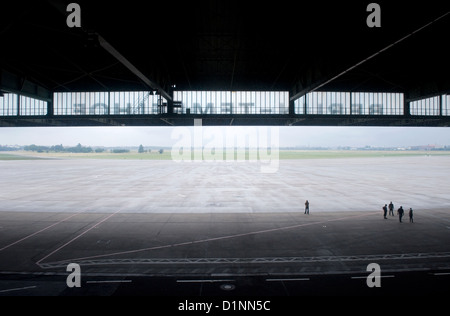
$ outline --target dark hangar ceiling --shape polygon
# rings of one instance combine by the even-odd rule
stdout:
[[[70,1],[11,1],[7,4],[2,4],[0,26],[1,47],[0,52],[1,68],[33,82],[51,91],[103,91],[147,89],[144,83],[99,45],[95,34],[100,34],[147,77],[167,91],[174,85],[181,90],[290,90],[291,96],[313,88],[439,17],[449,11],[449,3],[444,1],[410,2],[377,1],[381,7],[382,28],[369,28],[366,24],[368,1],[237,1],[233,0],[187,1],[80,1],[82,16],[82,29],[68,28],[63,10]],[[448,39],[450,14],[321,88],[322,90],[403,92],[410,98],[450,91]]]

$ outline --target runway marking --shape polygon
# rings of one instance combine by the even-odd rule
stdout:
[[[107,220],[121,211],[122,210],[119,210],[109,215],[88,229],[84,231],[69,241],[49,254],[38,261],[35,263],[38,265],[40,265],[42,261],[43,261],[62,249],[73,242],[81,237]]]
[[[80,212],[72,215],[60,221],[42,229],[19,240],[8,245],[0,249],[0,252],[6,250],[6,249],[11,247],[32,237],[47,230],[56,226],[74,217],[87,211],[87,210]]]
[[[327,223],[345,220],[351,218],[357,218],[362,217],[371,216],[379,212],[368,212],[367,214],[363,214],[347,216],[329,220],[316,222],[306,223],[295,225],[264,230],[238,234],[191,241],[159,246],[138,249],[118,252],[107,254],[85,257],[68,259],[55,262],[53,263],[58,263],[77,262],[85,260],[95,259],[128,254],[132,254],[142,252],[154,250],[158,250],[177,247],[217,241],[231,239],[248,236],[268,233],[286,230],[289,230],[302,227],[317,225],[321,225]],[[36,263],[42,267],[41,263],[46,259],[56,252],[61,249],[56,250]],[[73,241],[73,240],[60,247],[60,248],[64,247]],[[84,235],[87,231],[80,235],[75,238],[76,239]]]
[[[228,282],[235,282],[235,280],[222,279],[219,279],[215,280],[177,280],[176,283],[211,283]]]
[[[278,282],[295,281],[310,281],[310,278],[285,278],[283,279],[266,279],[267,282]]]
[[[37,286],[31,286],[29,287],[17,288],[4,290],[0,290],[0,293],[6,293],[15,291],[19,291],[31,289],[37,288]]]
[[[375,278],[395,278],[395,275],[381,275],[379,276],[372,276]],[[366,279],[369,277],[367,276],[353,276],[355,277],[351,277],[351,279]]]
[[[112,280],[110,281],[86,281],[86,284],[106,284],[123,283],[132,283],[132,280]]]
[[[450,275],[450,272],[446,273],[431,273],[435,276],[443,276]]]

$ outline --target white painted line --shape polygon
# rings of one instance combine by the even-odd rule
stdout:
[[[0,293],[6,293],[16,291],[18,291],[32,289],[37,288],[37,286],[31,286],[29,287],[17,288],[4,290],[0,290]]]
[[[132,283],[132,280],[112,280],[110,281],[86,281],[87,284],[102,284],[119,283]]]
[[[232,280],[222,279],[220,280],[178,280],[175,282],[180,283],[210,283],[227,282],[235,282],[235,280]]]
[[[446,273],[431,273],[435,276],[441,276],[450,275],[450,272]]]
[[[119,210],[112,214],[111,214],[103,219],[102,220],[83,232],[78,235],[71,240],[55,250],[49,254],[38,261],[35,263],[38,265],[40,265],[40,263],[54,254],[62,249],[68,245],[93,229],[98,227],[101,224],[107,220],[121,211],[122,210]]]
[[[376,213],[374,212],[369,212],[366,214],[362,214],[346,216],[328,220],[318,222],[304,223],[296,225],[275,228],[232,235],[228,235],[219,237],[215,237],[206,239],[190,241],[172,244],[151,247],[132,250],[118,252],[107,254],[96,255],[87,257],[76,258],[64,260],[64,262],[77,262],[82,260],[93,259],[122,255],[131,254],[148,251],[165,249],[170,248],[191,245],[232,239],[275,232],[288,230],[327,223],[346,220],[347,219],[357,218],[370,216]],[[48,257],[49,257],[50,255],[45,258],[36,263],[38,264]]]
[[[363,276],[351,277],[351,279],[367,279],[368,277],[373,278],[393,278],[396,276],[394,275],[387,275],[375,276],[371,276],[367,275],[369,276]]]
[[[266,279],[267,282],[276,282],[293,281],[310,281],[310,278],[285,278],[283,279]]]
[[[15,245],[32,237],[49,229],[58,225],[59,224],[64,222],[76,216],[85,212],[87,210],[80,212],[72,215],[62,220],[44,228],[19,240],[16,241],[0,249],[0,252]]]

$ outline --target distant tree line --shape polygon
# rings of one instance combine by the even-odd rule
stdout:
[[[112,153],[117,154],[128,153],[131,151],[127,149],[112,149],[111,152]]]
[[[0,152],[1,152],[17,151],[19,149],[15,147],[5,146],[0,145]]]
[[[74,147],[70,147],[66,148],[62,145],[46,146],[38,146],[33,144],[33,145],[24,146],[24,150],[27,151],[31,151],[40,153],[45,152],[52,152],[79,153],[91,153],[95,151],[90,147],[86,147],[79,144],[78,145]]]
[[[142,154],[143,153],[150,153],[153,151],[150,149],[145,150],[142,144],[141,144],[138,149],[138,153]],[[158,149],[159,154],[163,154],[164,153],[164,149],[160,149],[159,151]]]
[[[84,146],[80,144],[74,147],[64,147],[63,145],[43,146],[33,144],[31,145],[17,147],[7,146],[0,145],[0,152],[9,151],[15,151],[22,150],[41,153],[50,153],[48,152],[57,153],[103,153],[108,150],[108,152],[115,154],[119,154],[130,153],[131,151],[130,149],[122,148],[110,148],[106,149],[101,147],[94,148]],[[140,154],[153,152],[151,148],[145,149],[142,143],[138,148],[137,152]],[[154,149],[155,153],[163,154],[165,150],[163,148],[158,150]]]

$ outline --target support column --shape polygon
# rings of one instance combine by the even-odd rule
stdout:
[[[289,109],[288,111],[289,115],[293,115],[296,114],[295,111],[295,101],[290,101],[289,104]]]
[[[167,110],[168,114],[174,114],[174,113],[173,109],[174,111],[173,101],[171,100],[167,100]]]
[[[51,116],[50,117],[54,115],[54,112],[53,101],[47,101],[47,116]]]
[[[17,94],[17,101],[16,105],[17,111],[17,116],[20,116],[21,100],[21,95],[19,94]]]
[[[307,92],[304,96],[304,101],[303,105],[304,111],[304,115],[307,115],[307,98],[308,94]]]
[[[350,92],[350,96],[349,105],[350,106],[349,113],[351,116],[353,113],[352,108],[353,104],[352,102],[353,92]]]
[[[404,111],[404,116],[409,117],[411,115],[410,110],[410,101],[408,101],[406,100],[409,99],[409,95],[408,93],[408,98],[407,98],[406,99],[406,94],[404,94],[404,107],[403,105]]]

